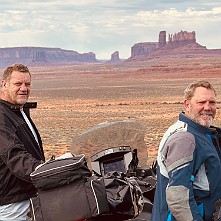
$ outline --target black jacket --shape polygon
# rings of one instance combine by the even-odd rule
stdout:
[[[38,136],[39,144],[36,141],[32,133],[24,119],[20,111],[19,107],[11,104],[0,99],[0,205],[23,201],[28,199],[36,194],[36,190],[31,181],[30,177],[30,173],[34,171],[35,167],[44,161],[45,159],[42,146],[42,142],[39,134],[34,124],[28,115],[30,121]]]

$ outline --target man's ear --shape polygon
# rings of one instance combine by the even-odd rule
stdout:
[[[186,112],[189,112],[189,107],[190,105],[189,100],[184,100],[184,108]]]
[[[5,88],[7,83],[5,80],[2,80],[1,85],[2,88]]]

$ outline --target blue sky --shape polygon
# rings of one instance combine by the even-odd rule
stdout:
[[[185,0],[101,0],[7,0],[1,0],[0,11],[0,48],[8,47],[29,46],[61,48],[76,51],[80,53],[94,52],[97,59],[110,59],[111,54],[118,50],[121,58],[130,58],[131,48],[135,43],[146,42],[154,42],[158,41],[159,32],[164,30],[169,34],[173,34],[182,30],[190,32],[196,31],[196,38],[198,43],[209,48],[221,48],[221,0]]]

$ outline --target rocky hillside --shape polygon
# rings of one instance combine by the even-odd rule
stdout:
[[[66,50],[58,48],[54,48],[34,47],[13,47],[11,48],[0,48],[0,67],[4,67],[10,65],[14,63],[23,63],[29,66],[50,65],[57,64],[55,65],[77,62],[96,62],[96,57],[94,53],[90,52],[81,54],[75,51],[70,50]]]

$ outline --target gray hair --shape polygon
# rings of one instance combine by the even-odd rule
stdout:
[[[193,83],[188,86],[184,91],[184,97],[186,100],[190,100],[194,95],[194,93],[196,89],[196,88],[201,87],[203,87],[210,90],[214,91],[216,97],[217,94],[215,89],[214,88],[208,81],[201,80],[197,82],[195,82]]]

